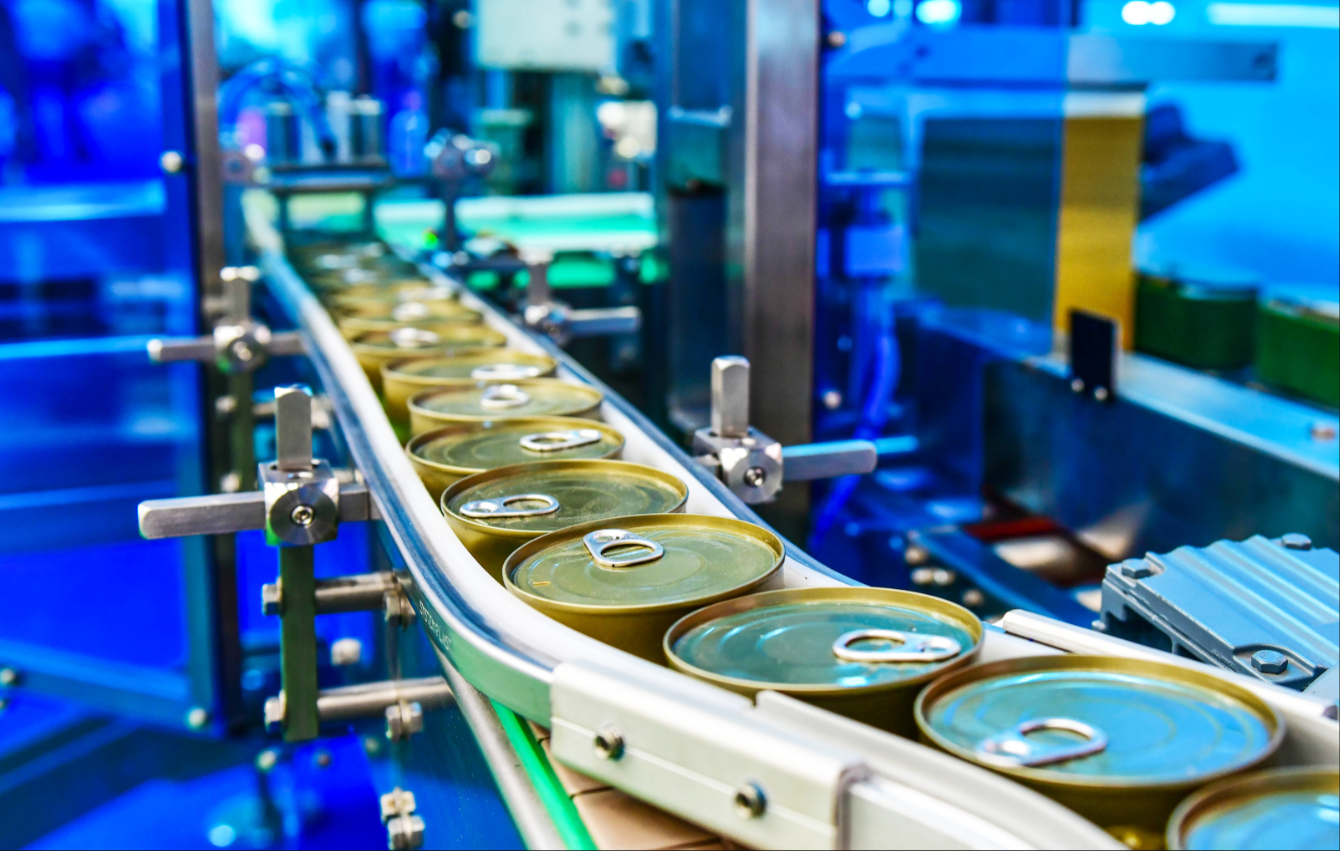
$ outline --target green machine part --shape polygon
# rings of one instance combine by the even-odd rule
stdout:
[[[1256,367],[1257,376],[1262,382],[1333,407],[1340,406],[1340,316],[1334,304],[1324,305],[1274,300],[1262,304],[1258,313]]]
[[[1197,369],[1228,371],[1245,368],[1252,363],[1256,322],[1257,287],[1252,284],[1213,284],[1194,282],[1178,276],[1143,273],[1138,276],[1136,292],[1135,350]]]

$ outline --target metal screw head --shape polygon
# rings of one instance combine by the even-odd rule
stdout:
[[[163,152],[160,156],[160,167],[163,172],[169,174],[175,174],[182,171],[184,164],[184,159],[180,152],[170,150]]]
[[[760,467],[750,467],[743,475],[743,479],[746,485],[750,487],[761,487],[767,479],[767,471]]]
[[[303,527],[310,526],[315,517],[315,511],[310,505],[300,504],[293,509],[290,514],[290,518],[295,525]]]
[[[963,592],[961,600],[963,605],[971,608],[978,607],[984,604],[985,600],[985,595],[979,589],[971,588]]]
[[[1072,391],[1077,394],[1083,392],[1085,388],[1085,385],[1082,379],[1078,378],[1074,378],[1071,382],[1070,386]]]
[[[241,479],[238,473],[234,472],[229,472],[220,478],[220,491],[223,493],[237,493],[240,489],[241,483]]]
[[[257,770],[263,773],[267,773],[273,769],[279,761],[280,753],[276,748],[267,748],[259,753],[255,760],[255,766]]]
[[[932,578],[935,585],[943,587],[951,585],[956,581],[957,575],[955,571],[942,568],[938,568],[933,571]]]
[[[282,601],[281,586],[277,583],[267,584],[262,586],[262,610],[264,615],[269,616],[278,616],[281,612]]]
[[[1289,661],[1288,657],[1277,651],[1266,649],[1255,651],[1251,658],[1251,665],[1259,672],[1272,675],[1284,673],[1288,666]]]
[[[0,687],[11,687],[16,685],[19,680],[19,674],[14,668],[10,667],[0,668]]]
[[[1292,550],[1306,551],[1312,549],[1313,544],[1310,538],[1306,535],[1299,533],[1289,533],[1284,535],[1280,539],[1280,543],[1284,548]]]
[[[197,706],[192,708],[186,713],[185,722],[190,729],[197,730],[202,730],[207,726],[210,720],[210,713],[205,708]]]
[[[925,548],[915,545],[909,545],[904,552],[904,561],[911,566],[915,566],[925,564],[931,556]]]
[[[618,728],[608,724],[600,730],[596,735],[593,742],[593,747],[597,756],[606,760],[618,760],[624,753],[624,741]]]
[[[840,408],[843,402],[843,397],[840,391],[833,389],[827,391],[822,395],[821,400],[825,408],[829,410],[836,410]]]
[[[312,760],[314,766],[320,769],[328,768],[333,762],[333,758],[330,752],[323,749],[316,752],[313,756]]]
[[[349,666],[358,664],[361,660],[362,645],[360,640],[355,638],[341,638],[332,643],[330,650],[331,664],[337,667]]]
[[[767,805],[766,796],[761,786],[757,782],[749,781],[740,786],[736,791],[733,801],[734,810],[741,819],[748,819],[760,816],[765,812]]]
[[[1099,386],[1095,389],[1093,395],[1095,400],[1100,402],[1108,400],[1109,392],[1107,388]]]

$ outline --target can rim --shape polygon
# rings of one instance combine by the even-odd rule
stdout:
[[[573,423],[579,423],[581,428],[595,428],[606,436],[617,440],[618,446],[608,457],[612,457],[622,451],[625,444],[624,436],[616,429],[600,421],[569,417],[549,416],[516,418],[496,418],[489,420],[463,420],[446,424],[413,437],[405,444],[405,451],[413,463],[444,473],[469,476],[485,471],[485,468],[462,467],[444,464],[426,459],[415,453],[422,445],[454,431],[474,431],[490,421],[509,426],[526,424],[533,426],[537,432],[559,430],[575,427]]]
[[[760,592],[719,602],[698,609],[677,620],[662,637],[662,648],[671,669],[735,690],[758,691],[767,690],[817,697],[868,694],[889,690],[898,690],[930,681],[970,663],[980,652],[984,636],[983,624],[971,611],[950,601],[915,592],[894,589],[836,586],[815,588],[790,588]],[[955,657],[917,676],[897,681],[852,687],[829,684],[804,684],[778,683],[727,676],[690,664],[673,652],[674,643],[690,630],[702,624],[744,611],[813,600],[828,600],[852,602],[874,602],[951,616],[973,636],[974,644]]]
[[[1213,783],[1192,794],[1178,805],[1169,820],[1165,840],[1170,851],[1182,851],[1187,834],[1211,808],[1237,799],[1257,797],[1261,792],[1306,791],[1325,785],[1328,791],[1340,790],[1340,770],[1310,766],[1294,766],[1266,770],[1237,775]]]
[[[463,384],[452,384],[429,387],[414,394],[407,401],[407,408],[411,416],[417,415],[433,422],[453,422],[509,419],[506,415],[492,412],[478,414],[456,413],[449,414],[424,408],[420,403],[434,396],[452,392],[458,392],[467,387],[479,387],[496,386],[495,382],[473,380]],[[560,414],[553,413],[549,416],[577,417],[598,409],[604,401],[604,393],[597,388],[560,379],[540,377],[510,381],[505,383],[525,387],[529,386],[544,387],[565,387],[585,396],[589,404]]]
[[[620,460],[604,459],[556,459],[529,462],[504,466],[472,474],[453,483],[444,490],[439,500],[439,508],[449,520],[476,531],[496,537],[530,540],[549,533],[545,532],[500,528],[459,514],[449,508],[449,502],[462,492],[494,480],[540,472],[562,472],[564,468],[573,469],[596,466],[610,473],[623,472],[653,479],[678,491],[680,498],[673,508],[663,513],[680,513],[687,503],[688,487],[682,480],[666,472],[644,465]],[[607,527],[613,518],[595,522]],[[640,515],[621,515],[619,519]],[[528,484],[518,489],[530,489]]]
[[[919,694],[914,705],[914,718],[920,732],[938,748],[978,766],[1052,790],[1135,788],[1150,790],[1196,788],[1226,776],[1239,773],[1260,763],[1271,756],[1282,743],[1285,732],[1285,720],[1267,704],[1247,689],[1212,674],[1153,660],[1111,656],[1063,654],[1004,659],[955,671],[934,681]],[[1259,753],[1242,763],[1190,778],[1135,783],[1119,776],[1063,775],[1041,768],[996,765],[980,760],[973,751],[949,741],[927,720],[927,711],[934,701],[959,688],[997,675],[1066,669],[1119,673],[1133,673],[1147,678],[1182,684],[1189,682],[1203,689],[1228,696],[1244,704],[1265,723],[1270,732],[1269,740]]]
[[[384,382],[393,381],[408,385],[427,387],[446,386],[461,383],[475,384],[478,379],[466,378],[445,378],[419,375],[401,370],[412,363],[463,361],[468,362],[474,360],[489,362],[505,351],[503,358],[514,358],[505,362],[536,366],[544,370],[537,378],[553,377],[558,364],[551,356],[505,347],[487,347],[481,346],[462,350],[450,356],[436,356],[425,358],[406,357],[384,363],[380,367]],[[516,378],[509,382],[515,384]]]
[[[519,587],[512,579],[513,570],[531,556],[560,543],[582,539],[586,533],[609,528],[610,521],[602,520],[575,525],[531,539],[509,555],[502,568],[503,584],[511,593],[535,607],[568,613],[601,616],[622,616],[701,607],[740,595],[774,577],[786,558],[783,541],[772,531],[736,518],[696,514],[654,514],[650,515],[630,515],[619,520],[631,529],[641,529],[651,526],[685,525],[689,522],[743,533],[771,548],[775,557],[772,567],[759,576],[732,588],[695,600],[614,606],[565,602],[539,596]]]

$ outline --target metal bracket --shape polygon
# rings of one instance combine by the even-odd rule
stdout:
[[[450,688],[442,676],[411,679],[380,681],[319,691],[316,701],[317,715],[321,723],[351,721],[360,719],[384,717],[388,708],[402,703],[419,705],[422,711],[444,708],[450,705],[454,699]],[[265,701],[265,723],[270,730],[285,723],[288,709],[286,695],[282,693]]]
[[[385,607],[388,593],[399,591],[399,583],[391,571],[378,572],[315,580],[315,606],[317,615],[380,610]],[[265,615],[279,615],[282,607],[282,588],[278,583],[264,585],[262,589],[262,608]]]
[[[842,810],[849,786],[865,778],[868,771],[857,754],[802,741],[796,736],[782,733],[758,714],[749,700],[703,684],[686,684],[669,671],[610,671],[583,662],[566,662],[556,668],[551,689],[553,755],[563,764],[752,847],[835,848],[844,846]],[[660,678],[676,678],[672,686]]]
[[[150,339],[147,348],[150,359],[157,363],[192,361],[214,363],[220,371],[230,375],[252,373],[272,357],[304,354],[304,344],[298,332],[272,332],[267,326],[250,319],[250,286],[261,275],[255,266],[226,267],[219,273],[226,293],[216,305],[226,315],[214,328],[211,335],[196,338]]]
[[[723,356],[713,360],[711,379],[711,426],[694,431],[693,448],[700,463],[714,470],[720,479],[746,503],[755,504],[773,501],[784,483],[869,473],[877,466],[879,451],[875,443],[863,440],[836,441],[786,447],[749,425],[749,360],[738,356]]]
[[[422,818],[414,814],[416,810],[416,801],[413,792],[396,787],[392,791],[380,798],[381,817],[388,831],[388,848],[392,851],[402,851],[402,849],[416,849],[422,845],[425,826]]]
[[[583,309],[575,309],[552,296],[547,277],[552,255],[545,252],[530,252],[523,257],[530,275],[526,293],[526,303],[522,312],[522,320],[527,327],[545,334],[558,345],[563,346],[576,337],[625,335],[635,333],[641,328],[641,310],[635,306]]]
[[[493,170],[499,160],[500,149],[496,144],[478,141],[462,134],[454,134],[447,129],[437,133],[425,148],[424,153],[429,162],[431,176],[438,182],[444,207],[444,219],[440,236],[443,248],[452,254],[460,250],[460,235],[456,221],[455,204],[467,180],[471,178],[484,178]]]

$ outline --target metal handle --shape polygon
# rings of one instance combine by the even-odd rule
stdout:
[[[522,448],[530,451],[544,453],[571,449],[596,443],[601,439],[601,433],[594,429],[576,429],[576,430],[544,432],[526,435],[520,438],[519,443]]]
[[[867,663],[910,662],[934,662],[956,657],[963,649],[957,640],[947,636],[917,634],[885,629],[863,629],[844,633],[835,640],[832,646],[832,653],[838,658],[845,661]],[[881,640],[894,642],[894,646],[877,650],[855,650],[850,646],[862,640]]]
[[[222,534],[264,529],[267,515],[264,495],[260,490],[242,493],[150,500],[139,503],[139,525],[141,535],[148,540],[195,535]],[[346,483],[339,486],[339,522],[355,522],[381,518],[366,486],[360,483]]]
[[[975,750],[984,761],[1007,767],[1033,767],[1067,761],[1101,752],[1107,747],[1108,737],[1103,731],[1087,723],[1072,718],[1052,717],[1025,721],[1014,728],[983,739],[976,746]],[[1025,738],[1029,734],[1046,730],[1070,732],[1083,738],[1079,742],[1057,745],[1045,745]]]
[[[611,568],[629,567],[658,560],[664,556],[664,548],[660,544],[628,531],[619,529],[606,529],[592,532],[584,536],[583,543],[590,554],[597,564]],[[636,551],[620,556],[606,557],[606,551],[619,547],[634,547]]]
[[[865,440],[846,440],[784,447],[782,453],[784,480],[788,482],[806,481],[872,472],[878,464],[878,450],[873,442]]]
[[[548,515],[557,512],[560,507],[559,501],[549,495],[536,493],[510,495],[496,499],[477,500],[465,504],[460,510],[461,515],[472,518],[516,518]],[[510,506],[525,502],[540,502],[540,506],[529,508],[508,508]]]
[[[395,328],[389,335],[390,340],[397,348],[422,348],[438,345],[442,342],[439,335],[429,330],[410,327]]]
[[[510,409],[524,406],[531,401],[530,395],[516,385],[512,384],[489,385],[481,396],[480,403],[482,407],[497,410]]]
[[[521,364],[502,363],[484,365],[474,368],[471,372],[471,378],[478,380],[490,380],[499,381],[518,380],[539,377],[542,371],[538,366]]]

